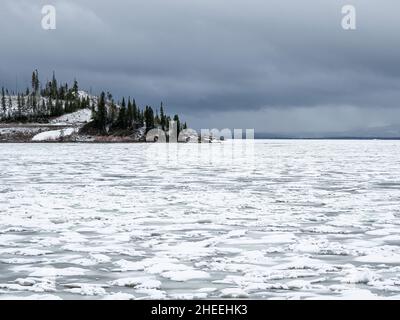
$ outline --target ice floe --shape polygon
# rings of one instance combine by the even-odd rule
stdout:
[[[257,161],[240,151],[240,144],[228,147],[242,155],[239,159],[225,159],[227,144],[196,145],[182,144],[155,152],[158,147],[146,144],[124,145],[35,144],[27,145],[0,145],[0,261],[2,268],[0,279],[0,298],[37,299],[77,298],[106,299],[174,299],[256,298],[279,299],[351,299],[400,298],[400,231],[398,202],[400,190],[397,186],[385,187],[399,172],[400,141],[256,141],[254,148]],[[70,123],[84,118],[77,114],[75,119],[57,119],[61,123]]]

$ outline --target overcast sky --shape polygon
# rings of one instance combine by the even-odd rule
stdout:
[[[290,0],[118,0],[110,1],[88,0],[2,0],[0,6],[1,49],[0,54],[0,84],[14,89],[17,76],[19,87],[27,87],[32,70],[37,68],[44,80],[55,70],[60,80],[78,79],[81,86],[96,93],[102,90],[109,90],[116,96],[134,96],[140,106],[147,104],[157,106],[163,100],[169,112],[178,112],[195,128],[255,128],[257,132],[318,132],[356,130],[379,126],[400,125],[400,2],[396,0]],[[341,26],[341,7],[346,4],[353,4],[357,10],[357,31],[344,31]],[[46,31],[41,28],[41,7],[46,4],[53,4],[57,10],[57,30]]]

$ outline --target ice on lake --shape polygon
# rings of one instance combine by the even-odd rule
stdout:
[[[183,299],[200,298],[311,299],[400,298],[400,141],[278,140],[213,144],[0,144],[0,298],[41,299]]]

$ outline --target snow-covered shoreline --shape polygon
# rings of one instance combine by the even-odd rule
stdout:
[[[91,109],[84,109],[58,117],[50,120],[49,123],[0,123],[0,142],[9,142],[7,143],[20,142],[26,143],[33,142],[61,142],[65,141],[74,142],[69,137],[78,133],[80,128],[87,123],[91,121]],[[83,138],[79,140],[85,141],[85,139]]]

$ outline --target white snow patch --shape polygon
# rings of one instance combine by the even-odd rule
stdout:
[[[347,275],[340,281],[343,283],[366,284],[370,282],[375,281],[381,278],[381,276],[374,272],[368,269],[352,269],[348,271],[347,270]]]
[[[115,293],[112,293],[108,295],[107,295],[102,299],[105,300],[134,300],[135,298],[135,296],[131,294],[119,292]]]
[[[52,124],[63,125],[74,125],[86,123],[91,121],[92,115],[92,111],[89,109],[82,109],[72,113],[66,114],[52,120],[51,122]]]
[[[72,267],[64,268],[52,268],[45,267],[41,268],[32,268],[36,270],[28,274],[32,277],[39,277],[58,276],[79,276],[83,275],[88,271],[85,269]]]
[[[175,281],[182,282],[194,279],[205,279],[210,278],[210,275],[206,272],[198,270],[185,270],[181,271],[170,271],[162,273],[161,276],[168,278],[171,280]]]
[[[245,291],[239,288],[226,288],[221,290],[221,295],[219,295],[223,298],[247,298],[250,296]]]
[[[356,261],[367,263],[374,263],[395,264],[400,264],[400,254],[392,254],[385,253],[381,254],[372,254],[355,258]]]
[[[95,284],[75,283],[76,284],[71,284],[63,285],[68,288],[65,291],[76,294],[84,295],[89,296],[93,296],[104,295],[107,293],[106,292],[102,285]]]
[[[65,129],[55,130],[43,132],[36,135],[31,140],[37,142],[42,141],[55,141],[61,139],[62,137],[66,137],[78,132],[78,128],[67,128]]]
[[[109,283],[112,285],[123,287],[129,287],[147,289],[159,289],[161,286],[161,282],[157,280],[149,278],[142,277],[139,277],[135,278],[123,278],[112,281]]]

